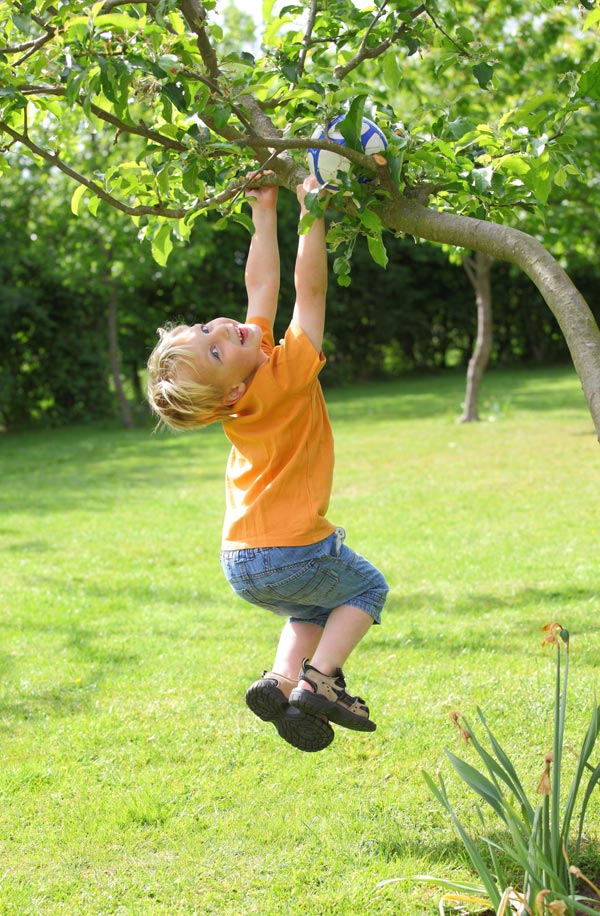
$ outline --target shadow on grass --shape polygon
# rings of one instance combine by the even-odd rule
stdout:
[[[554,589],[525,588],[506,596],[499,594],[473,594],[457,602],[440,593],[418,592],[389,598],[384,611],[383,626],[378,632],[373,649],[387,646],[391,649],[404,645],[416,649],[435,649],[436,653],[455,656],[458,651],[471,650],[497,651],[506,654],[529,654],[531,639],[541,638],[540,629],[542,625],[564,615],[564,606],[580,604],[590,606],[599,596],[598,588],[584,588],[575,586],[560,590]],[[600,624],[586,615],[584,622],[579,623],[575,634],[579,637],[600,632]],[[508,610],[516,611],[519,623],[512,626],[505,616],[490,620],[497,611],[499,615]],[[439,615],[439,632],[435,632],[431,614]],[[531,608],[537,606],[541,609],[532,623]],[[387,636],[385,624],[393,625],[396,632]],[[518,616],[525,609],[529,610],[527,620]],[[425,620],[422,631],[419,625],[421,619]],[[363,647],[368,651],[370,644],[368,640]],[[463,621],[465,626],[456,626]],[[398,623],[402,631],[397,632]]]
[[[19,631],[25,634],[46,635],[49,646],[55,646],[57,636],[63,640],[60,653],[53,650],[58,657],[63,658],[66,649],[73,668],[79,662],[83,676],[64,680],[56,680],[56,671],[51,671],[47,678],[55,682],[45,688],[30,688],[25,680],[17,692],[14,686],[10,694],[7,686],[1,705],[0,731],[13,731],[11,720],[40,721],[50,718],[62,718],[89,712],[90,707],[96,698],[98,685],[115,677],[115,673],[140,662],[140,656],[134,652],[111,649],[98,645],[98,634],[96,630],[67,623],[63,625],[35,623],[21,626]],[[8,685],[8,674],[18,665],[18,659],[4,652],[0,657],[0,670],[4,684]],[[11,629],[9,624],[0,625],[6,629]],[[48,658],[44,658],[44,664],[48,665]]]
[[[228,446],[221,429],[207,430],[194,436],[184,437],[163,433],[154,436],[147,430],[130,431],[84,427],[0,437],[0,458],[2,462],[4,486],[0,495],[0,506],[3,512],[26,511],[34,515],[43,515],[60,508],[61,512],[84,508],[109,509],[119,500],[124,486],[130,490],[167,487],[186,479],[189,474],[206,482],[222,483]]]
[[[359,409],[362,416],[375,420],[384,419],[415,420],[441,416],[460,416],[465,390],[465,378],[462,372],[448,371],[440,374],[406,376],[396,381],[327,389],[326,398],[333,421],[352,418]],[[585,401],[574,371],[569,367],[554,367],[545,369],[493,370],[485,375],[480,395],[480,407],[483,412],[501,413],[505,411],[520,410],[545,412],[571,410],[579,412],[585,408]]]
[[[145,427],[129,431],[113,427],[91,426],[0,435],[0,459],[2,463],[4,484],[0,504],[4,511],[21,510],[42,514],[60,506],[62,511],[91,505],[99,509],[109,509],[117,498],[110,486],[116,481],[131,488],[170,485],[174,478],[184,478],[188,474],[201,475],[202,480],[221,482],[229,446],[218,424],[183,437]],[[373,383],[326,390],[332,422],[350,421],[358,414],[372,421],[411,420],[441,416],[458,418],[464,393],[463,373],[450,372],[439,375],[406,377],[394,382]],[[540,370],[495,370],[486,375],[481,401],[484,410],[488,401],[496,412],[514,408],[538,411],[569,410],[579,411],[586,406],[572,368],[560,367]]]

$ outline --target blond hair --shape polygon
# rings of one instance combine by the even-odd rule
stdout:
[[[195,429],[224,418],[231,413],[231,408],[222,403],[223,391],[199,380],[191,351],[184,346],[175,342],[178,333],[188,327],[184,325],[173,325],[158,329],[159,340],[148,360],[148,383],[147,390],[149,404],[162,423],[176,430]],[[182,371],[186,366],[190,372]]]

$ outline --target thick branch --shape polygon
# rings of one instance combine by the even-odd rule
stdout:
[[[435,242],[455,245],[481,252],[517,265],[527,274],[537,287],[558,322],[570,351],[600,441],[600,331],[585,300],[552,256],[536,239],[519,230],[472,218],[429,209],[416,202],[404,199],[390,181],[384,187],[390,193],[378,213],[387,227]]]
[[[218,81],[221,77],[221,72],[218,63],[217,56],[211,44],[204,26],[206,19],[206,12],[202,4],[195,0],[180,0],[179,6],[184,17],[190,28],[196,36],[197,45],[204,64],[210,76],[213,80]]]

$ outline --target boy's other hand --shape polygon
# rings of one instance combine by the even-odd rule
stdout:
[[[303,205],[306,194],[310,191],[318,190],[320,186],[315,176],[309,174],[302,183],[297,185],[296,190],[296,194],[299,204]]]
[[[300,205],[302,214],[306,213],[305,198],[308,193],[312,191],[318,191],[320,199],[324,201],[325,207],[328,204],[331,192],[325,187],[319,184],[315,176],[309,174],[301,184],[297,185],[296,190],[297,199]]]
[[[246,192],[246,198],[252,209],[260,207],[260,208],[271,209],[276,206],[278,195],[278,186],[257,186],[253,185],[252,181],[274,174],[272,171],[259,171],[248,176],[249,183]]]

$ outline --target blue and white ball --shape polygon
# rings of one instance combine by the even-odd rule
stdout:
[[[333,152],[317,148],[309,148],[307,152],[309,170],[316,177],[319,184],[333,190],[337,189],[340,185],[335,183],[339,172],[347,172],[350,168],[351,164],[349,160]],[[362,118],[361,143],[365,153],[371,155],[385,150],[387,146],[387,141],[383,133],[377,125],[367,118]],[[343,113],[332,120],[326,128],[318,127],[312,135],[312,139],[331,140],[345,147],[346,141],[336,126],[347,116]],[[358,179],[364,181],[369,179]]]

